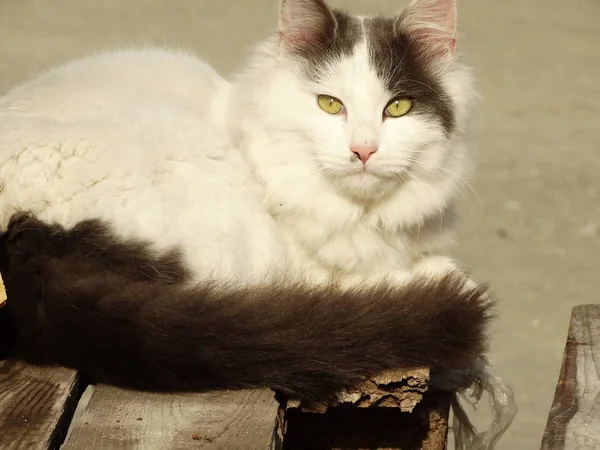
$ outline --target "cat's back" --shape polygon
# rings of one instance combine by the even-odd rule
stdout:
[[[132,185],[139,187],[158,183],[165,171],[172,176],[183,167],[203,168],[204,175],[199,181],[208,183],[213,174],[224,171],[223,167],[236,166],[236,155],[229,151],[228,138],[211,121],[210,105],[228,85],[209,65],[194,56],[170,50],[148,48],[140,50],[118,50],[85,57],[65,64],[15,88],[0,99],[0,178],[5,188],[0,193],[0,206],[7,202],[20,206],[64,203],[64,209],[77,208],[84,214],[86,210],[69,199],[89,194],[99,179],[104,190],[133,192]]]
[[[212,272],[226,276],[234,272],[253,270],[251,255],[259,254],[253,247],[263,247],[270,237],[270,222],[262,210],[258,190],[250,178],[239,153],[219,127],[212,123],[210,105],[228,85],[207,64],[192,56],[161,50],[107,52],[69,63],[14,89],[0,101],[0,228],[4,227],[13,213],[19,210],[29,210],[45,222],[56,222],[69,227],[89,218],[97,218],[111,225],[120,236],[151,241],[159,251],[184,246],[189,265],[200,273]]]
[[[103,200],[98,190],[134,199],[159,188],[163,203],[172,203],[185,196],[173,188],[189,178],[194,180],[192,188],[221,192],[222,173],[240,171],[239,157],[230,148],[227,136],[211,123],[210,104],[228,85],[209,65],[194,56],[175,51],[151,48],[139,50],[118,50],[90,56],[69,62],[17,87],[0,99],[0,178],[5,188],[0,193],[0,206],[7,202],[22,207],[62,203],[61,210],[77,210],[84,216],[91,208],[72,199],[95,196],[93,205]]]
[[[135,110],[147,113],[155,108],[164,110],[166,106],[187,111],[205,120],[210,120],[212,108],[218,98],[230,85],[210,65],[192,54],[175,50],[149,47],[149,48],[109,51],[74,60],[47,72],[13,89],[0,99],[0,111],[12,111],[26,116],[47,117],[53,120],[66,120],[92,118],[118,118],[120,113]]]

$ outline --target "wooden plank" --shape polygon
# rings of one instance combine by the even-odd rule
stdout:
[[[94,386],[88,405],[74,421],[62,450],[128,449],[135,450],[206,449],[247,449],[268,450],[280,448],[280,442],[275,432],[278,408],[273,392],[269,390],[224,391],[193,394],[170,395],[129,391],[103,385]]]
[[[74,371],[61,368],[42,368],[15,361],[10,360],[0,362],[0,450],[41,450],[58,448],[63,440],[80,395],[78,376]]]
[[[541,447],[542,450],[577,449],[585,449],[600,448],[600,305],[581,305],[573,309],[561,370]]]

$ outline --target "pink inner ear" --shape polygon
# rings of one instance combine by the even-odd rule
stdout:
[[[302,32],[298,32],[292,33],[288,31],[285,35],[282,31],[279,31],[279,36],[280,40],[290,46],[295,47],[302,47],[313,44],[317,40],[315,35],[311,33]]]
[[[413,0],[404,13],[403,23],[407,28],[409,32],[418,38],[427,41],[432,45],[442,48],[454,55],[455,51],[456,41],[455,35],[456,21],[456,4],[455,0]]]
[[[279,34],[280,40],[293,46],[310,44],[318,40],[320,32],[326,27],[331,18],[331,12],[323,0],[284,0],[280,11],[279,26]]]
[[[300,45],[309,44],[317,40],[320,23],[318,21],[314,21],[314,23],[309,23],[305,20],[300,20],[296,19],[295,21],[290,20],[289,22],[280,22],[279,33],[280,40],[292,45]]]

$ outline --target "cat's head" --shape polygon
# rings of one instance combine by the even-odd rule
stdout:
[[[455,63],[456,0],[415,0],[403,11],[393,17],[368,17],[354,16],[331,8],[322,0],[283,0],[281,4],[278,35],[258,49],[252,68],[254,86],[246,86],[259,94],[253,97],[250,126],[260,128],[263,138],[270,141],[255,158],[264,158],[263,164],[278,166],[282,177],[286,171],[308,172],[307,167],[351,197],[367,200],[381,196],[419,177],[444,176],[452,150],[451,140],[460,131],[471,92],[470,76],[464,68]]]

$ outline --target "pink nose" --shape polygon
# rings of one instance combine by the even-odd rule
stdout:
[[[355,145],[350,148],[351,152],[355,154],[362,162],[364,165],[373,154],[377,152],[378,148],[374,145]]]

